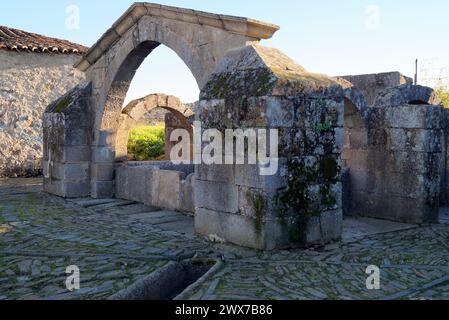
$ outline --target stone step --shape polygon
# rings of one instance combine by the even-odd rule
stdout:
[[[136,202],[134,201],[121,200],[117,200],[114,202],[92,206],[90,208],[98,212],[103,212],[106,210],[113,208],[120,207],[120,208],[123,207],[130,205],[136,204]]]
[[[112,203],[117,202],[117,199],[97,199],[87,198],[84,198],[80,199],[68,200],[70,201],[85,208],[93,207],[94,206]]]
[[[161,211],[161,209],[156,207],[150,206],[145,205],[140,203],[135,203],[137,204],[133,204],[125,206],[115,207],[104,210],[105,213],[123,215],[132,215],[144,213],[156,212]]]
[[[149,212],[147,212],[139,214],[133,215],[133,216],[129,218],[135,220],[148,219],[156,219],[166,217],[171,217],[183,215],[181,213],[173,211],[161,210],[159,211],[153,212],[155,211]]]

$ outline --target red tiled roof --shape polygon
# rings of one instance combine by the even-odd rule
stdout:
[[[27,32],[3,26],[0,26],[0,49],[6,50],[25,51],[40,53],[50,53],[73,54],[77,54],[81,55],[87,52],[88,48],[65,40],[61,40]]]

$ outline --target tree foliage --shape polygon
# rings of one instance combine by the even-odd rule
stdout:
[[[449,87],[443,87],[443,86],[436,89],[436,93],[439,98],[442,101],[443,105],[447,108],[449,108]]]

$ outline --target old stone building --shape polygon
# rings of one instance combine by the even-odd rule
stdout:
[[[11,28],[0,26],[0,177],[28,176],[39,174],[41,170],[42,148],[42,118],[45,107],[51,102],[84,79],[84,73],[73,68],[73,66],[87,50],[87,48],[67,41],[55,39]]]
[[[136,200],[150,204],[195,213],[195,230],[198,234],[244,246],[267,250],[298,245],[322,244],[341,239],[344,214],[370,217],[412,223],[438,223],[439,206],[447,191],[447,113],[439,104],[432,89],[414,85],[405,77],[396,72],[384,74],[353,76],[334,78],[309,72],[278,50],[259,45],[260,40],[271,38],[280,27],[246,18],[219,15],[146,3],[136,3],[118,20],[84,56],[76,68],[87,73],[87,80],[48,106],[44,118],[44,187],[46,192],[69,198],[85,197],[108,198],[116,196]],[[160,45],[167,46],[176,52],[191,70],[201,90],[200,101],[195,116],[204,129],[215,129],[222,133],[229,129],[242,128],[275,129],[279,137],[279,147],[276,155],[270,154],[279,164],[279,171],[270,175],[259,174],[266,164],[201,164],[185,167],[162,164],[116,163],[125,152],[120,143],[124,115],[122,108],[127,91],[138,67]]]

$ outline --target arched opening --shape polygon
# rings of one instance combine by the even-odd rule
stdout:
[[[135,75],[132,80],[125,99],[124,108],[132,101],[146,96],[151,93],[162,93],[173,96],[178,97],[183,103],[188,104],[194,103],[198,101],[199,93],[199,88],[195,78],[190,70],[184,62],[173,50],[166,46],[160,45],[147,57],[139,67]]]
[[[193,109],[199,98],[199,88],[190,70],[174,51],[165,46],[161,45],[151,52],[151,57],[146,58],[139,67],[131,83],[126,96],[123,113],[133,115],[135,122],[129,131],[127,144],[124,140],[126,135],[117,140],[116,155],[118,161],[170,161],[170,152],[176,143],[170,140],[171,133],[178,129],[186,129],[192,138]],[[142,100],[146,100],[140,111],[133,110]],[[180,156],[187,161],[192,159],[191,153]],[[167,94],[149,95],[148,89],[154,92],[163,92]]]
[[[364,184],[366,183],[367,171],[366,162],[368,155],[367,151],[368,147],[368,130],[360,110],[349,99],[345,98],[344,103],[345,107],[344,116],[344,145],[342,154],[343,170],[343,203],[344,215],[357,215],[357,196],[358,192],[363,192],[365,188]]]
[[[193,178],[194,168],[193,164],[174,165],[170,160],[171,150],[174,144],[170,139],[171,132],[179,128],[188,132],[189,137],[193,138],[193,110],[174,96],[163,94],[151,94],[123,105],[126,101],[137,95],[143,96],[153,91],[151,83],[157,81],[159,72],[164,71],[171,75],[171,83],[164,74],[166,86],[156,88],[171,93],[182,92],[191,89],[193,93],[183,96],[196,101],[199,94],[198,83],[190,71],[188,65],[173,52],[167,60],[169,64],[178,66],[178,70],[161,70],[160,66],[153,68],[152,58],[154,49],[163,48],[160,52],[165,53],[171,50],[156,42],[146,41],[139,45],[127,55],[118,69],[105,100],[103,113],[97,120],[101,128],[98,141],[101,149],[104,142],[110,155],[112,164],[111,168],[112,188],[110,194],[122,199],[137,201],[157,207],[194,213],[193,198]],[[187,162],[192,158],[193,145],[191,139],[189,153],[179,155]],[[136,135],[142,134],[142,141],[134,139],[130,144],[130,136],[137,127]],[[94,169],[92,181],[105,179],[97,174]],[[100,191],[97,196],[103,197],[108,193]],[[96,188],[99,191],[98,184],[93,186],[93,196]],[[156,51],[155,60],[161,60]],[[188,79],[189,85],[182,84]],[[130,152],[130,147],[134,147],[134,152]],[[152,142],[153,137],[157,140]]]
[[[193,141],[193,127],[192,125],[194,112],[191,108],[184,104],[176,97],[163,94],[152,94],[142,98],[131,102],[126,106],[122,112],[119,128],[117,132],[116,144],[115,148],[116,152],[116,161],[121,162],[168,161],[173,160],[171,156],[172,148],[176,145],[178,141],[171,141],[172,132],[176,130],[184,130],[190,139],[188,148],[180,150],[175,159],[181,159],[187,162],[192,161]]]

